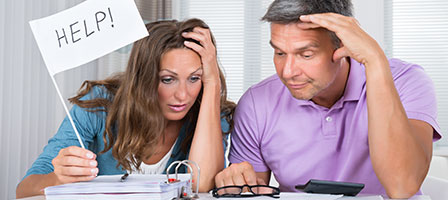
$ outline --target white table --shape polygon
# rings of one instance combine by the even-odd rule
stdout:
[[[372,196],[365,195],[361,195],[354,197],[346,197],[332,196],[328,195],[328,196],[313,195],[301,193],[282,192],[279,199],[287,200],[289,199],[294,200],[298,200],[302,199],[307,200],[335,200],[333,199],[342,200],[386,200],[389,198],[384,198],[380,196],[370,195]],[[207,193],[200,193],[199,195],[199,199],[202,200],[213,200],[217,199],[222,200],[238,200],[242,198],[214,198],[211,194]],[[419,195],[409,199],[410,200],[430,200],[432,199],[428,196],[424,195]],[[24,200],[45,200],[45,196],[41,195],[39,196],[35,196],[21,199]],[[250,200],[258,200],[262,199],[271,200],[276,200],[276,198],[266,197],[251,197]]]
[[[345,196],[340,197],[340,195],[314,195],[312,194],[300,193],[282,192],[279,199],[283,199],[298,200],[302,199],[307,200],[330,200],[334,199],[341,200],[385,200],[389,199],[378,195],[359,195],[355,197],[351,197]],[[205,200],[210,200],[214,199],[225,200],[238,200],[238,198],[214,198],[211,194],[205,193],[200,193],[199,197],[201,197],[198,199]],[[410,200],[430,200],[432,199],[428,196],[424,195],[419,195],[409,199]],[[265,196],[266,197],[260,196],[262,197],[252,197],[247,199],[254,200],[258,200],[263,199],[270,200],[274,200],[277,198],[273,198]]]

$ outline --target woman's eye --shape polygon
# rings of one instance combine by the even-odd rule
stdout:
[[[164,77],[166,78],[162,78],[161,81],[161,82],[165,84],[169,84],[173,82],[174,80],[175,79],[168,77]]]
[[[200,78],[199,76],[193,76],[191,77],[190,78],[190,82],[194,83],[195,82],[201,79]]]

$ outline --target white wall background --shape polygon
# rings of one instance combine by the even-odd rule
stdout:
[[[83,2],[85,0],[0,0],[0,159],[2,163],[0,167],[0,199],[15,199],[15,188],[47,143],[48,139],[54,135],[65,116],[65,112],[48,73],[35,41],[28,23],[31,20],[48,16]],[[84,80],[102,79],[114,72],[119,71],[125,67],[129,46],[74,69],[56,75],[56,80],[64,98],[68,98],[74,96]],[[163,0],[135,0],[138,7],[146,13],[141,15],[145,19],[163,18],[160,11],[160,6]],[[165,6],[171,6],[170,2],[165,2]],[[171,12],[162,12],[167,15]],[[69,108],[72,106],[66,101]]]
[[[28,21],[50,15],[75,5],[84,0],[0,0],[0,158],[3,162],[0,167],[0,199],[10,199],[15,197],[15,187],[24,175],[26,171],[41,152],[48,139],[55,133],[65,114],[57,96],[28,25]],[[206,20],[212,27],[218,42],[218,49],[233,49],[231,39],[256,45],[253,51],[268,55],[271,51],[267,43],[261,42],[261,38],[268,36],[269,32],[267,25],[249,27],[252,32],[262,31],[260,38],[252,38],[239,34],[228,36],[237,29],[220,29],[218,23],[234,20],[238,28],[245,28],[244,24],[253,19],[241,19],[242,15],[239,11],[252,14],[258,20],[264,12],[256,12],[246,6],[252,5],[258,8],[265,8],[271,0],[249,0],[244,1],[236,0],[221,1],[203,1],[205,6],[215,3],[227,3],[227,7],[218,7],[234,12],[234,19],[212,18]],[[232,99],[236,101],[248,86],[275,72],[272,65],[271,56],[266,56],[258,59],[253,59],[254,53],[250,50],[235,49],[235,53],[245,54],[244,58],[231,61],[224,60],[232,54],[220,55],[221,60],[228,77],[229,90],[233,90]],[[108,74],[121,69],[126,62],[126,48],[80,67],[55,76],[65,99],[74,95],[83,80],[90,79],[103,78]],[[365,30],[375,38],[384,49],[386,44],[384,37],[384,0],[353,0],[355,8],[355,15]],[[179,18],[192,15],[199,11],[194,9],[201,4],[200,0],[173,0],[173,12],[173,16]],[[263,71],[256,70],[256,66],[248,63],[256,61],[267,68]],[[186,8],[189,2],[200,2],[195,6]],[[256,77],[249,74],[243,75],[244,71],[255,73]],[[245,83],[237,79],[238,77],[250,80]],[[102,67],[112,65],[111,67],[97,69],[98,64]],[[243,59],[247,56],[252,56],[245,60]],[[149,9],[148,13],[155,12]],[[161,16],[152,16],[159,19]]]
[[[56,95],[56,91],[51,81],[29,27],[28,21],[55,13],[77,4],[81,0],[69,0],[65,1],[55,0],[41,0],[37,1],[19,0],[0,0],[0,7],[0,158],[1,162],[0,169],[0,199],[10,199],[15,197],[15,186],[42,150],[47,141],[55,132],[64,115],[62,105]],[[56,76],[56,80],[60,83],[59,87],[65,97],[72,96],[76,91],[83,79],[91,79],[95,72],[95,61],[81,67]]]
[[[434,83],[437,98],[438,114],[438,122],[441,128],[441,132],[447,136],[448,130],[448,78],[448,39],[448,1],[444,0],[419,1],[413,0],[394,0],[392,1],[385,1],[385,32],[386,54],[389,56],[399,58],[411,63],[417,63],[423,67]],[[441,150],[442,147],[448,148],[448,138],[446,137],[436,143],[436,149]]]
[[[384,0],[352,0],[354,8],[354,13],[355,17],[360,23],[364,30],[370,34],[384,49]]]

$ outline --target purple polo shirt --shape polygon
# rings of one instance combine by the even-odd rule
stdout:
[[[369,155],[366,92],[366,80],[364,66],[352,59],[348,81],[344,95],[329,109],[315,104],[311,101],[295,99],[278,77],[274,75],[251,87],[240,99],[234,117],[235,126],[231,136],[231,145],[229,159],[232,164],[247,161],[252,164],[256,172],[265,172],[271,170],[279,183],[281,191],[295,191],[294,186],[300,184],[304,184],[310,179],[316,179],[364,183],[365,187],[361,193],[386,195],[385,190],[380,183],[373,169]],[[424,72],[422,67],[395,59],[389,60],[395,85],[407,114],[408,118],[425,121],[434,128],[434,141],[441,138],[440,129],[436,121],[437,109],[435,93],[432,81]]]

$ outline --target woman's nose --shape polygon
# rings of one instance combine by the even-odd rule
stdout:
[[[177,88],[175,92],[175,98],[181,101],[185,100],[187,96],[187,84],[185,82],[181,82]]]

